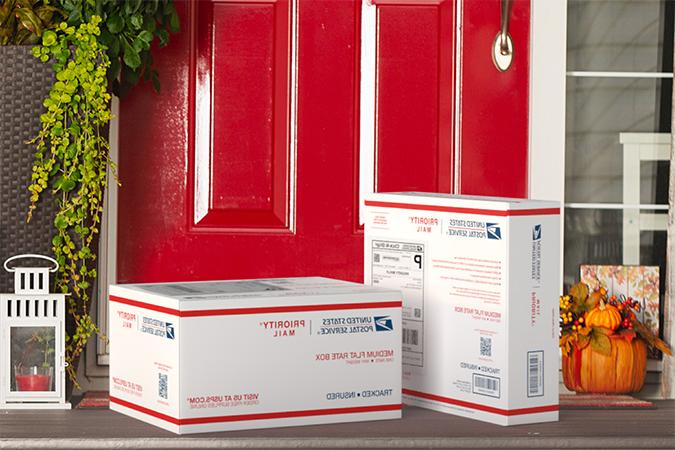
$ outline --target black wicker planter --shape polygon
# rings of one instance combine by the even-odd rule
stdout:
[[[30,223],[26,224],[26,215],[29,203],[29,195],[27,190],[30,180],[33,157],[33,147],[24,143],[38,134],[40,125],[39,116],[44,110],[42,103],[49,92],[53,77],[50,65],[41,62],[31,55],[32,46],[0,46],[0,265],[11,255],[26,253],[51,254],[52,221],[54,216],[55,207],[49,195],[45,195],[41,200]],[[0,293],[13,292],[13,276],[0,268]]]

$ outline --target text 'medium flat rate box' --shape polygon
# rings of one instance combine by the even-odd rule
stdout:
[[[503,425],[553,421],[558,419],[559,385],[558,358],[560,267],[560,207],[558,203],[529,200],[419,193],[373,193],[365,199],[365,251],[364,280],[366,284],[400,290],[403,294],[403,398],[406,403]]]
[[[396,290],[322,278],[282,278],[275,279],[122,285],[110,285],[110,404],[112,409],[176,433],[188,433],[401,418],[401,293]]]

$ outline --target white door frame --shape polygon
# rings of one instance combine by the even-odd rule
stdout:
[[[530,69],[529,147],[528,198],[558,201],[562,204],[564,199],[565,161],[565,110],[566,88],[566,49],[567,0],[531,0]]]
[[[528,197],[532,199],[559,201],[561,207],[560,248],[560,263],[559,286],[562,291],[563,279],[564,211],[565,171],[566,76],[567,34],[567,0],[531,0],[530,59],[530,85],[528,173]]]

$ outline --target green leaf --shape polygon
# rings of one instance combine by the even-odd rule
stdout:
[[[130,21],[132,27],[137,30],[142,28],[143,23],[143,19],[141,15],[139,14],[135,14],[131,16]]]
[[[144,30],[149,32],[153,35],[156,29],[156,22],[152,11],[150,11],[150,14],[146,14],[144,18],[143,27]]]
[[[141,6],[142,0],[129,0],[125,1],[125,14],[130,15],[136,12],[139,8]]]
[[[124,53],[123,57],[124,63],[128,66],[133,69],[137,69],[141,64],[141,60],[139,54],[132,46],[126,45],[124,47]]]
[[[152,33],[146,30],[144,30],[139,33],[138,38],[139,39],[149,44],[153,41],[153,37]]]
[[[148,0],[147,2],[146,0],[145,8],[146,12],[152,15],[154,15],[157,10],[158,6],[158,0]]]
[[[55,44],[57,40],[57,36],[56,33],[50,30],[46,30],[42,35],[42,42],[44,46],[49,47]]]
[[[54,220],[54,224],[56,228],[60,230],[64,230],[67,226],[68,225],[66,219],[61,215],[57,215],[55,219]],[[60,264],[61,266],[64,264]],[[64,261],[65,263],[65,258]]]
[[[176,33],[180,31],[180,21],[177,13],[174,8],[174,10],[171,15],[169,23],[169,28],[172,33]]]
[[[114,34],[118,34],[122,30],[124,26],[124,22],[122,18],[117,14],[113,14],[108,18],[107,22],[107,26],[109,31]]]
[[[133,42],[132,46],[135,51],[140,54],[143,50],[149,48],[149,45],[144,41],[138,38],[136,38]]]
[[[52,245],[56,247],[60,246],[62,243],[62,237],[59,235],[55,235],[52,239]]]
[[[69,179],[65,179],[67,180],[64,180],[61,186],[61,188],[64,192],[68,192],[74,189],[76,185],[75,181]]]
[[[67,23],[70,25],[75,25],[81,22],[82,18],[81,9],[80,9],[76,7],[75,8],[71,10],[69,14],[67,19]]]
[[[606,356],[611,356],[611,345],[610,338],[606,335],[602,333],[598,333],[592,332],[590,340],[591,346],[593,350]]]
[[[151,81],[154,89],[156,93],[160,94],[160,83],[157,71],[153,69],[151,76]]]
[[[604,327],[599,327],[595,326],[591,327],[594,333],[601,334],[608,336],[615,334],[613,330]]]
[[[116,58],[111,58],[111,65],[109,69],[108,75],[108,79],[111,80],[116,80],[120,73],[120,69],[121,67],[119,59],[119,58],[114,57]]]
[[[56,163],[52,169],[51,170],[49,174],[50,177],[54,176],[60,169],[60,163]]]
[[[157,30],[157,35],[159,39],[159,47],[163,47],[167,45],[169,41],[169,33],[163,28],[161,28]]]
[[[170,15],[175,12],[175,6],[172,1],[164,0],[162,0],[164,4],[164,14],[166,15]]]
[[[123,81],[128,84],[133,86],[137,84],[139,80],[139,72],[134,70],[130,70],[129,68],[125,68],[124,72]]]
[[[111,60],[113,59],[117,59],[116,57],[119,55],[120,51],[120,43],[119,39],[115,38],[114,38],[111,43],[109,47],[109,51],[111,55]]]
[[[107,47],[109,47],[116,38],[107,30],[103,29],[98,39],[99,41]]]

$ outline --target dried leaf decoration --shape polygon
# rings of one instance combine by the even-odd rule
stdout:
[[[632,323],[636,331],[639,336],[646,340],[649,345],[658,349],[667,355],[672,356],[672,351],[670,346],[666,342],[662,340],[652,333],[652,331],[639,321],[634,319]]]
[[[569,295],[573,298],[574,302],[578,304],[581,303],[585,303],[588,296],[589,292],[588,286],[584,283],[579,282],[570,288]]]
[[[593,350],[606,356],[611,356],[611,343],[609,337],[604,333],[595,328],[593,332],[590,335],[590,343]]]

